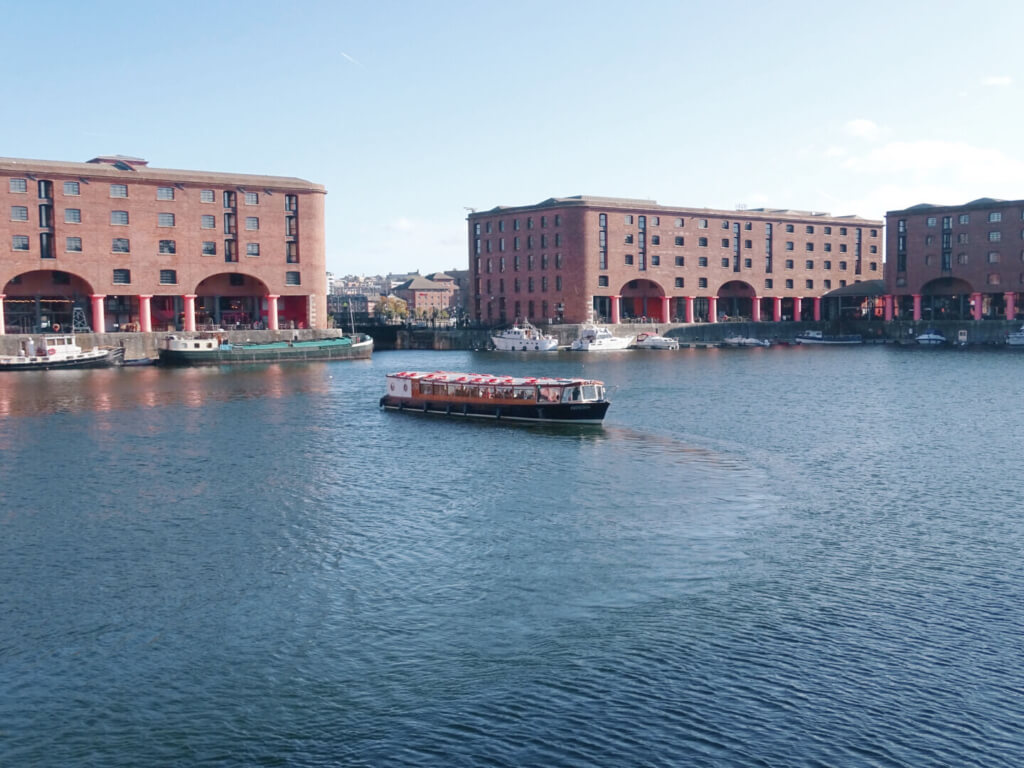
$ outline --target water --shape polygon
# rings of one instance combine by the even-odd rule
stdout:
[[[371,361],[226,369],[136,369],[6,374],[0,388],[0,764],[52,766],[224,765],[663,766],[1016,766],[1024,753],[1024,521],[1021,517],[1019,384],[1024,355],[988,350],[947,351],[865,347],[503,356],[479,353],[382,352]],[[604,428],[545,428],[476,423],[377,411],[385,371],[418,368],[537,374],[586,373],[614,387]]]

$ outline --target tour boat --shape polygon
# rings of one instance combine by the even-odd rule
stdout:
[[[526,320],[522,324],[516,323],[511,327],[491,336],[495,349],[503,351],[558,351],[558,340],[555,336],[543,333]]]
[[[1010,346],[1024,346],[1024,325],[1021,328],[1008,334],[1006,340],[1006,344]]]
[[[166,337],[159,353],[159,362],[163,365],[188,366],[272,362],[329,360],[344,359],[363,359],[371,357],[373,349],[373,339],[365,334],[309,340],[231,343],[225,334],[214,332],[203,332],[193,335],[172,334]]]
[[[680,348],[679,341],[676,339],[659,335],[655,333],[641,333],[635,338],[634,347],[641,349],[676,350]]]
[[[843,345],[862,344],[863,340],[862,336],[857,334],[841,335],[825,335],[821,330],[808,330],[802,332],[796,336],[795,341],[798,344],[820,344]]]
[[[947,340],[943,335],[933,328],[928,328],[921,334],[916,337],[916,343],[923,345],[938,345],[945,344]]]
[[[386,393],[379,399],[381,409],[416,412],[471,418],[547,423],[600,424],[609,406],[603,382],[584,378],[517,377],[440,371],[432,372],[404,371],[386,375]]]
[[[722,339],[722,345],[729,347],[767,347],[771,346],[771,341],[750,337],[733,336]]]
[[[582,327],[578,338],[572,342],[570,349],[574,351],[603,351],[627,349],[633,342],[633,338],[615,337],[606,327],[587,324]]]
[[[70,334],[44,336],[39,347],[31,336],[22,344],[22,348],[18,355],[0,357],[0,370],[37,370],[110,367],[122,364],[124,352],[123,348],[96,347],[89,350],[83,350],[77,341],[75,336]]]

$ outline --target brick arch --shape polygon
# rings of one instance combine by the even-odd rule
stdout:
[[[34,295],[41,292],[54,295],[67,296],[77,293],[87,297],[93,293],[92,285],[86,279],[67,270],[47,269],[40,269],[27,271],[12,275],[3,285],[2,293],[8,296],[15,296]],[[55,272],[69,276],[69,283],[54,282],[53,276]],[[12,282],[20,277],[20,282]]]
[[[666,291],[657,281],[647,278],[638,278],[625,282],[620,289],[620,317],[623,322],[633,319],[642,317],[663,319],[662,300],[666,295]]]
[[[270,293],[268,286],[262,279],[246,273],[221,272],[208,275],[197,283],[193,292],[199,296],[210,295],[233,296],[242,296],[257,295],[264,296]],[[243,281],[241,285],[231,285],[231,276],[237,274],[242,275]]]
[[[920,293],[927,296],[952,295],[964,295],[972,293],[974,290],[971,284],[962,278],[944,277],[934,279],[923,284],[921,288]]]

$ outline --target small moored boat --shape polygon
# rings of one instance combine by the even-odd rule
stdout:
[[[577,339],[572,342],[570,349],[574,351],[600,351],[621,350],[629,348],[633,341],[632,337],[615,337],[606,327],[589,324],[583,326]]]
[[[921,334],[916,337],[916,342],[921,345],[938,345],[945,344],[947,340],[943,335],[933,328],[928,328]]]
[[[1024,326],[1016,331],[1009,333],[1006,338],[1006,344],[1009,346],[1024,346]]]
[[[32,337],[23,342],[19,355],[0,357],[0,370],[42,370],[76,368],[95,368],[122,365],[124,348],[95,347],[89,350],[83,350],[72,333],[43,336],[42,345],[37,345]]]
[[[638,335],[634,343],[634,347],[640,349],[673,350],[677,350],[680,348],[679,341],[676,339],[659,335],[656,333],[643,332]]]
[[[309,340],[279,341],[260,343],[231,343],[224,333],[204,332],[191,336],[173,334],[166,337],[159,353],[159,364],[184,366],[296,361],[308,361],[370,358],[373,350],[373,339],[365,334]]]
[[[461,417],[545,423],[600,424],[609,406],[603,382],[580,378],[519,377],[438,371],[434,372],[403,371],[386,375],[386,393],[379,399],[381,409],[427,413]]]
[[[522,324],[516,323],[511,327],[491,336],[491,340],[496,350],[505,351],[558,351],[558,340],[555,336],[543,333],[526,320]]]
[[[728,347],[767,347],[771,346],[771,341],[750,337],[733,336],[722,339],[722,345]]]

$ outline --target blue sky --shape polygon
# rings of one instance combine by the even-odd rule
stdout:
[[[419,269],[423,272],[467,267],[465,209],[531,204],[553,196],[584,194],[654,199],[663,204],[731,209],[738,205],[794,208],[873,217],[920,202],[958,203],[984,196],[1024,199],[1020,30],[1024,28],[1024,3],[862,2],[697,3],[693,2],[392,2],[51,2],[3,3],[5,74],[0,88],[7,117],[0,125],[0,156],[83,161],[102,153],[144,156],[152,166],[298,176],[327,186],[327,268],[337,274],[372,274]]]

